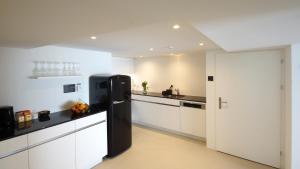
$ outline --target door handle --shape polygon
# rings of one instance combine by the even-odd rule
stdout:
[[[113,101],[113,104],[119,104],[125,102],[124,100],[122,101]]]
[[[229,102],[224,101],[223,102],[221,97],[219,97],[219,109],[222,109],[222,104],[227,104]]]

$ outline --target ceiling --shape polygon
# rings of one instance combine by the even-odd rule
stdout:
[[[173,30],[173,23],[158,23],[145,26],[138,27],[126,30],[97,35],[95,35],[98,39],[92,40],[88,37],[60,44],[62,46],[90,49],[94,50],[109,51],[113,52],[113,56],[126,57],[145,57],[152,56],[175,55],[185,54],[197,51],[210,50],[216,49],[220,48],[216,45],[209,39],[199,32],[199,31],[189,24],[179,23],[181,29]],[[200,47],[200,43],[206,44]],[[153,47],[153,51],[148,50]]]
[[[221,48],[228,51],[234,51],[283,46],[300,42],[300,19],[300,0],[228,0],[224,1],[214,0],[124,0],[30,0],[23,1],[17,0],[0,0],[0,46],[30,48],[48,45],[57,45],[98,50],[103,50],[111,52],[116,56],[128,56],[132,57],[142,55],[148,56],[165,54],[173,51],[167,48],[171,44],[175,53],[180,52]],[[176,31],[171,28],[174,23],[181,25],[181,29]],[[202,48],[198,44],[202,41],[206,42]],[[97,36],[96,40],[89,39],[90,36]],[[149,48],[154,48],[153,52],[149,52]]]

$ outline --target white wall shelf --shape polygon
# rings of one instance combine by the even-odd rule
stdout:
[[[80,75],[59,75],[55,76],[31,76],[30,79],[50,79],[65,78],[77,78],[82,76]]]

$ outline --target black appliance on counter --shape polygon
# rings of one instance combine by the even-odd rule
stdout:
[[[113,157],[125,151],[131,146],[132,142],[132,135],[131,112],[131,80],[129,76],[121,75],[107,76],[95,75],[90,77],[89,81],[90,89],[90,105],[91,109],[96,109],[105,107],[107,110],[108,137],[108,157]]]
[[[2,106],[4,107],[0,107],[0,128],[4,128],[13,127],[15,123],[15,120],[13,108],[12,106]]]

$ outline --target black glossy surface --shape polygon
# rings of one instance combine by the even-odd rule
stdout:
[[[107,115],[108,144],[108,153],[107,157],[113,157],[123,152],[131,146],[132,140],[131,115],[131,80],[129,76],[121,75],[116,75],[112,76],[106,75],[95,75],[90,77],[89,86],[90,84],[90,102],[93,106],[98,107],[104,106],[108,110]]]
[[[147,92],[147,94],[143,94],[143,92],[141,91],[132,91],[132,94],[139,95],[149,96],[154,97],[158,97],[171,99],[182,100],[198,102],[201,102],[206,103],[206,97],[195,96],[181,95],[177,96],[177,95],[164,96],[160,93],[154,92]]]
[[[131,115],[131,81],[130,76],[118,75],[116,76],[112,76],[109,81],[109,90],[108,94],[109,98],[108,121],[108,157],[114,157],[120,154],[126,150],[131,146],[132,142],[132,138]],[[116,102],[121,101],[120,103],[113,103]]]
[[[85,117],[91,115],[103,112],[106,109],[92,109],[90,112],[79,116],[74,116],[73,113],[69,110],[53,113],[50,114],[50,120],[46,121],[40,121],[39,119],[35,119],[29,122],[21,123],[16,125],[12,127],[0,128],[0,141],[4,141],[5,140],[23,135],[43,129],[58,125],[64,123],[68,122]]]

